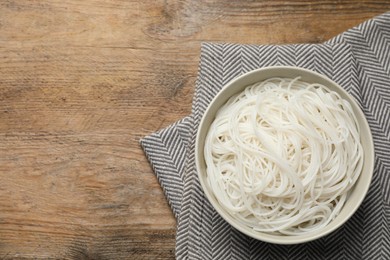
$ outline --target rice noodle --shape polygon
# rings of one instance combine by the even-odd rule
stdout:
[[[207,167],[207,181],[221,206],[236,220],[260,232],[294,235],[315,231],[325,226],[337,216],[346,200],[349,191],[357,180],[363,166],[363,152],[359,134],[359,126],[350,104],[336,93],[319,84],[310,84],[302,81],[298,78],[273,78],[248,86],[245,90],[231,98],[218,112],[210,128],[205,141],[204,154]]]

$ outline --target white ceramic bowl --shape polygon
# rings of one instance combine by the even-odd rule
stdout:
[[[325,76],[309,70],[296,67],[267,67],[249,72],[233,80],[221,89],[221,90],[210,103],[201,120],[196,138],[195,157],[197,170],[201,185],[207,198],[218,213],[230,224],[236,229],[249,236],[262,241],[278,244],[295,244],[302,243],[314,240],[324,236],[334,231],[346,222],[356,211],[361,204],[368,191],[372,179],[374,163],[374,147],[371,132],[365,116],[352,96],[351,96],[340,86]],[[352,190],[349,197],[338,216],[325,227],[314,234],[310,233],[295,236],[277,235],[258,232],[251,229],[251,228],[237,222],[221,207],[206,180],[207,177],[206,166],[204,158],[204,142],[210,126],[215,117],[217,111],[231,96],[244,90],[246,86],[274,77],[279,77],[294,78],[301,75],[301,80],[310,83],[319,83],[338,93],[351,104],[356,115],[361,128],[361,141],[364,148],[364,162],[363,169],[358,180]]]

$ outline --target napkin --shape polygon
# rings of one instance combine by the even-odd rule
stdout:
[[[390,175],[389,171],[390,161],[388,157],[390,153],[390,115],[389,111],[390,93],[390,13],[386,13],[361,24],[322,44],[262,45],[219,44],[207,43],[202,44],[199,71],[192,107],[192,114],[164,129],[150,135],[141,140],[141,145],[161,185],[178,222],[176,242],[176,259],[338,259],[342,258],[355,259],[390,259]],[[341,228],[329,235],[317,240],[304,244],[284,246],[262,242],[251,238],[234,229],[218,215],[204,196],[197,177],[194,160],[194,150],[195,138],[200,119],[208,104],[221,87],[237,76],[254,69],[274,65],[292,65],[306,68],[322,73],[340,84],[357,100],[365,114],[373,134],[376,153],[374,175],[367,197],[356,213]]]

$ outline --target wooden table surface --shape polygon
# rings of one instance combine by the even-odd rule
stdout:
[[[190,113],[191,103],[197,72],[201,42],[206,41],[262,44],[317,43],[324,41],[363,21],[390,9],[390,2],[385,0],[370,1],[233,1],[211,0],[154,1],[120,0],[48,0],[44,1],[4,0],[0,2],[0,259],[30,258],[85,259],[174,259],[175,233],[176,223],[159,185],[139,144],[140,138],[172,123]]]

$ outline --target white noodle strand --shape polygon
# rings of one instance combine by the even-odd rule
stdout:
[[[244,91],[234,96],[219,110],[206,138],[204,151],[207,168],[207,180],[221,206],[235,219],[245,225],[259,232],[277,233],[287,235],[295,235],[315,231],[325,226],[337,216],[347,199],[348,193],[356,181],[362,169],[363,161],[363,151],[359,135],[360,130],[351,105],[338,94],[319,84],[309,84],[298,79],[272,78],[247,87]]]

